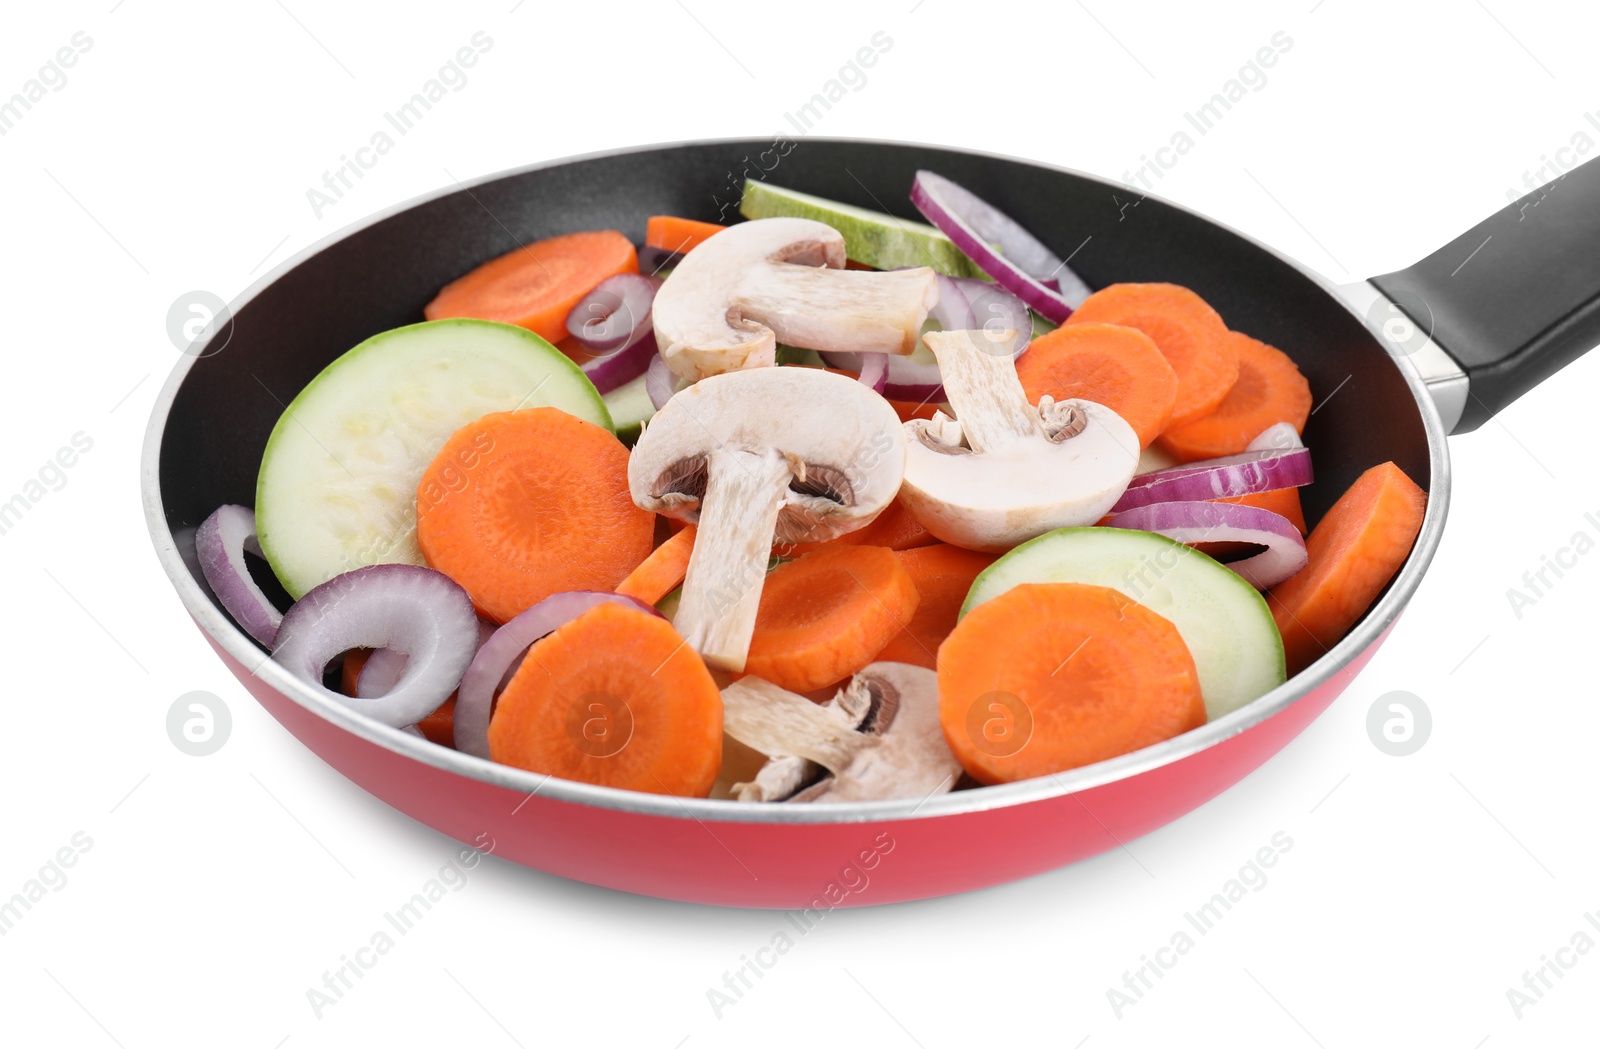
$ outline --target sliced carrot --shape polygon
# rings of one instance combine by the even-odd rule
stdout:
[[[940,403],[932,400],[916,401],[905,401],[889,399],[889,403],[894,409],[902,422],[906,422],[916,419],[931,419],[936,411],[940,410]]]
[[[487,415],[456,431],[424,473],[417,495],[417,540],[426,562],[464,587],[483,616],[503,623],[554,592],[569,590],[612,590],[652,552],[655,515],[636,507],[629,492],[627,448],[609,431],[550,406]]]
[[[639,272],[634,245],[617,230],[603,230],[568,234],[534,242],[485,263],[444,287],[423,311],[427,320],[456,317],[466,317],[517,324],[555,343],[567,337],[566,318],[582,298],[604,279],[617,274]]]
[[[885,661],[909,663],[933,669],[937,666],[936,656],[939,646],[956,626],[959,612],[977,576],[995,561],[996,556],[942,544],[900,551],[896,555],[916,586],[920,600],[912,620],[874,658],[874,662]]]
[[[938,673],[941,722],[947,743],[967,772],[980,783],[995,784],[1061,772],[1135,751],[1202,725],[1207,718],[1193,657],[1172,623],[1113,589],[1078,583],[1021,584],[969,612],[940,647]]]
[[[1184,462],[1242,453],[1251,440],[1276,423],[1289,422],[1299,434],[1303,430],[1313,404],[1308,382],[1286,353],[1239,332],[1229,332],[1224,339],[1235,347],[1239,360],[1237,381],[1213,412],[1188,424],[1169,426],[1159,439],[1161,447]]]
[[[684,582],[697,528],[691,525],[677,532],[661,544],[616,587],[617,593],[633,597],[647,604],[654,605]]]
[[[607,603],[587,611],[534,644],[497,700],[488,735],[492,761],[581,782],[653,793],[703,797],[709,793],[722,761],[722,709],[719,688],[700,658],[665,619],[647,612]]]
[[[686,253],[716,233],[726,229],[724,225],[665,215],[658,215],[647,218],[645,245],[680,254]]]
[[[919,599],[915,584],[891,549],[871,546],[839,546],[818,550],[783,564],[767,575],[760,599],[745,671],[792,691],[803,692],[840,680],[863,668],[914,616]]]
[[[1243,496],[1223,498],[1215,501],[1235,503],[1262,508],[1283,516],[1293,524],[1303,536],[1307,531],[1298,488],[1285,488]]]
[[[440,707],[417,724],[417,728],[432,742],[439,745],[454,748],[453,715],[457,697],[453,692]],[[357,686],[361,672],[372,650],[368,649],[353,649],[345,653],[341,669],[341,693],[351,697],[357,696]]]
[[[1179,426],[1212,413],[1228,393],[1238,376],[1237,348],[1223,337],[1229,332],[1219,314],[1193,291],[1171,283],[1113,284],[1089,296],[1067,321],[1067,325],[1097,322],[1137,328],[1153,340],[1177,376],[1178,388],[1169,426]]]
[[[773,555],[789,559],[829,546],[848,545],[880,546],[895,550],[903,550],[935,544],[939,541],[922,526],[897,498],[889,504],[873,521],[861,528],[830,540],[819,542],[774,544]]]
[[[1268,592],[1267,600],[1283,638],[1289,673],[1297,673],[1334,646],[1365,612],[1404,563],[1421,528],[1427,495],[1391,461],[1366,470],[1327,512],[1308,536],[1309,565]]]
[[[1112,409],[1133,427],[1143,448],[1153,442],[1169,423],[1178,392],[1178,377],[1152,339],[1138,329],[1117,325],[1088,322],[1062,326],[1035,338],[1017,361],[1017,373],[1030,403],[1036,405],[1044,394],[1059,401],[1074,397],[1095,402]]]

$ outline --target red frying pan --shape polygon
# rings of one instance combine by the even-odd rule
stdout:
[[[796,143],[749,140],[648,147],[532,166],[440,192],[363,222],[306,251],[240,297],[226,326],[174,370],[154,408],[141,464],[146,517],[163,570],[217,654],[278,722],[354,783],[418,820],[468,844],[492,838],[496,854],[544,871],[634,893],[707,903],[799,909],[926,898],[1019,879],[1104,851],[1186,814],[1251,772],[1317,717],[1366,664],[1416,589],[1440,541],[1450,491],[1446,434],[1471,429],[1600,340],[1600,165],[1589,164],[1501,211],[1411,268],[1340,289],[1262,244],[1184,209],[1092,176],[1009,158],[911,144],[811,139]],[[1290,352],[1323,403],[1305,430],[1319,480],[1303,494],[1311,523],[1365,468],[1391,459],[1430,492],[1424,527],[1403,570],[1350,634],[1307,669],[1247,707],[1155,747],[1049,778],[907,801],[834,805],[756,805],[640,794],[558,780],[474,758],[365,719],[306,691],[228,618],[193,565],[193,528],[221,503],[252,504],[260,454],[283,405],[332,359],[377,331],[416,321],[436,289],[483,261],[534,239],[579,229],[614,228],[642,241],[644,217],[657,213],[726,221],[746,176],[915,219],[906,193],[918,168],[941,172],[995,204],[1064,255],[1092,288],[1119,281],[1168,281],[1194,287],[1234,327]],[[864,899],[848,890],[869,867],[874,891]]]

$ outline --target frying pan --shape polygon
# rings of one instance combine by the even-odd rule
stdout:
[[[1600,339],[1600,161],[1586,165],[1495,215],[1412,267],[1341,289],[1249,237],[1180,207],[1096,177],[1011,158],[923,145],[809,138],[798,141],[734,140],[647,147],[538,164],[439,192],[354,225],[302,253],[237,299],[230,321],[174,369],[155,406],[141,462],[145,513],[160,562],[183,603],[221,659],[272,715],[321,758],[371,794],[443,833],[542,871],[630,892],[712,904],[805,909],[804,922],[832,908],[932,897],[1019,879],[1093,855],[1168,823],[1238,782],[1305,728],[1351,681],[1382,642],[1419,584],[1441,538],[1450,489],[1446,434],[1473,428]],[[262,448],[284,405],[333,358],[377,331],[417,321],[435,290],[483,261],[540,238],[577,229],[617,228],[638,242],[651,213],[729,221],[745,176],[914,219],[907,193],[918,168],[936,170],[994,203],[1063,255],[1093,288],[1120,281],[1168,281],[1195,288],[1231,325],[1290,353],[1322,403],[1305,430],[1318,478],[1303,496],[1312,523],[1365,468],[1391,459],[1430,493],[1423,529],[1403,569],[1354,630],[1310,667],[1243,709],[1152,748],[1055,776],[913,800],[837,805],[753,805],[641,794],[559,780],[467,756],[358,716],[307,691],[229,620],[194,567],[192,529],[221,503],[252,504]]]

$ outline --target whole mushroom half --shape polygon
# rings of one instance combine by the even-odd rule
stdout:
[[[1002,551],[1056,528],[1095,524],[1120,497],[1137,469],[1141,445],[1133,429],[1114,410],[1087,400],[1055,401],[1047,395],[1032,407],[1021,385],[1011,353],[1015,331],[932,331],[923,338],[937,359],[946,395],[957,418],[937,412],[932,419],[906,422],[907,460],[901,499],[916,519],[938,539],[973,550]]]
[[[906,355],[915,350],[920,329],[938,294],[935,272],[927,267],[885,272],[847,270],[843,236],[821,222],[795,218],[766,218],[739,223],[716,233],[687,254],[657,291],[651,308],[654,331],[661,357],[675,374],[691,381],[730,371],[774,365],[776,342],[819,351]]]
[[[699,525],[673,624],[711,667],[736,672],[743,670],[773,542],[823,541],[867,525],[894,498],[901,481],[906,455],[904,435],[898,416],[888,402],[854,379],[816,368],[776,367],[726,373],[706,378],[672,397],[649,423],[629,458],[631,497],[640,507]]]
[[[952,789],[962,770],[945,740],[939,718],[937,674],[923,667],[882,661],[865,667],[829,704],[819,705],[757,677],[744,677],[723,689],[725,733],[772,758],[752,783],[736,785],[734,795],[742,801],[836,802],[923,798]],[[825,770],[814,784],[816,769]]]

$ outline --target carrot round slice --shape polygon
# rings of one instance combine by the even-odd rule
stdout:
[[[1427,501],[1426,493],[1391,461],[1366,470],[1325,514],[1307,538],[1309,564],[1303,569],[1268,592],[1267,601],[1283,639],[1289,674],[1298,673],[1334,646],[1361,617],[1402,566],[1420,532]]]
[[[653,793],[705,797],[721,769],[722,709],[718,686],[700,659],[664,618],[608,602],[585,612],[534,644],[499,697],[487,736],[492,761],[580,782]]]
[[[1303,430],[1312,408],[1312,398],[1308,382],[1288,354],[1239,332],[1229,332],[1224,339],[1236,348],[1239,363],[1236,383],[1211,414],[1182,426],[1169,426],[1159,439],[1162,448],[1185,462],[1236,454],[1245,450],[1249,443],[1269,427],[1286,421],[1299,433]]]
[[[1178,389],[1169,426],[1180,426],[1211,413],[1228,393],[1238,376],[1237,348],[1223,337],[1229,332],[1220,315],[1196,293],[1178,285],[1159,283],[1113,284],[1089,296],[1063,326],[1095,322],[1138,328],[1152,339],[1177,375]]]
[[[417,494],[417,540],[427,563],[464,587],[482,615],[503,623],[553,593],[569,590],[612,590],[651,553],[655,515],[635,506],[627,479],[628,449],[610,432],[553,407],[489,414],[456,431],[424,473]]]
[[[687,252],[726,227],[718,224],[665,215],[658,215],[647,218],[645,245],[680,254]]]
[[[1010,782],[1068,770],[1138,750],[1204,724],[1206,716],[1194,659],[1172,623],[1113,589],[1078,583],[1021,584],[968,612],[939,650],[940,721],[948,744],[966,771],[983,784]]]
[[[567,336],[566,317],[585,295],[607,277],[622,273],[638,273],[637,255],[633,244],[617,230],[603,230],[566,234],[526,245],[483,264],[444,287],[424,309],[425,319],[465,317],[515,324],[528,329],[556,344]]]
[[[766,576],[744,670],[794,692],[806,692],[845,678],[866,666],[915,615],[919,597],[914,583],[892,549],[868,546],[838,546],[818,550],[781,565]]]
[[[1142,448],[1149,445],[1168,425],[1178,393],[1178,376],[1153,340],[1137,328],[1101,323],[1068,324],[1035,338],[1017,361],[1017,372],[1030,403],[1035,405],[1046,393],[1058,401],[1075,397],[1108,406],[1129,423],[1138,436]]]
[[[617,586],[615,592],[637,599],[646,604],[654,605],[684,582],[697,531],[695,525],[688,525],[664,541]]]
[[[946,543],[899,551],[896,556],[913,580],[919,595],[917,610],[911,621],[879,652],[874,661],[904,662],[936,670],[938,648],[955,627],[962,606],[977,576],[997,560],[995,555],[969,551]]]

